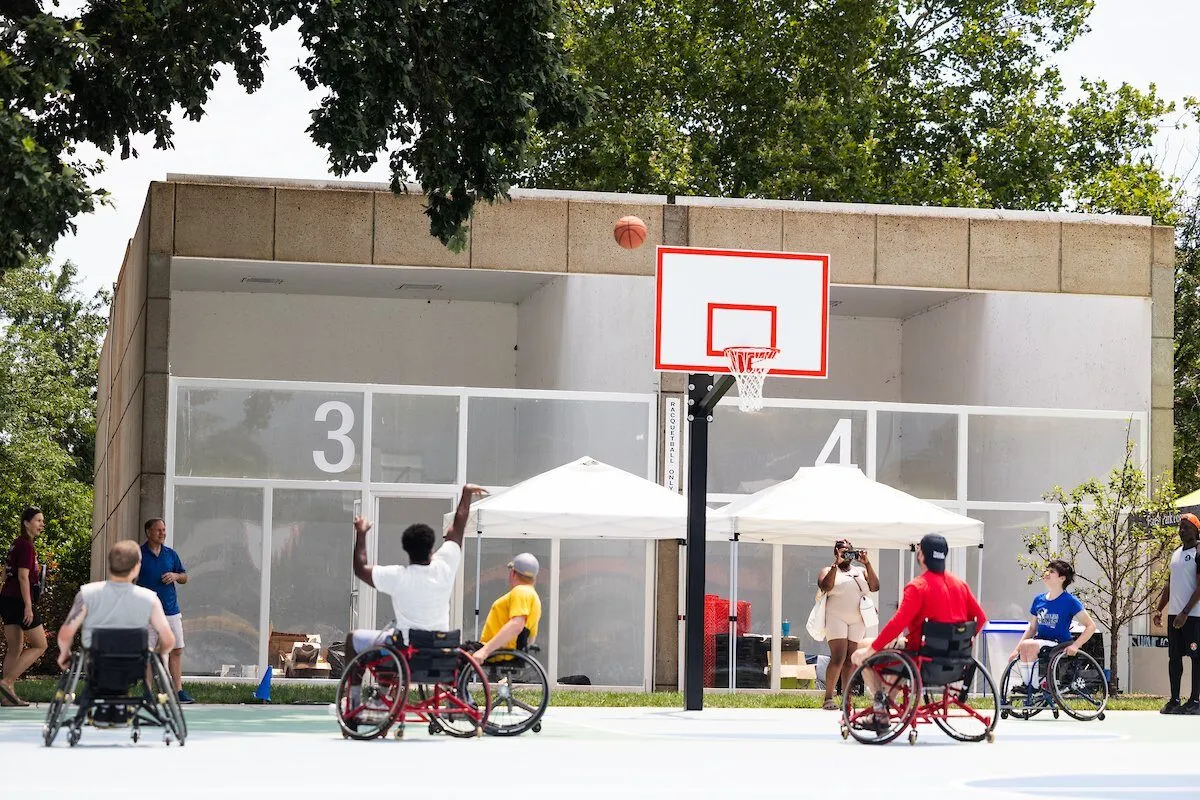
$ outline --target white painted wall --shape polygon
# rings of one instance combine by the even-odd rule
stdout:
[[[824,379],[774,377],[767,380],[764,387],[766,397],[900,402],[902,397],[901,362],[901,324],[899,319],[830,316],[828,377]]]
[[[173,292],[170,322],[170,371],[177,376],[514,388],[516,375],[517,305],[500,303],[410,300],[248,293]]]
[[[520,388],[623,392],[657,392],[659,375],[653,368],[654,314],[654,278],[617,276],[565,275],[550,282],[518,305],[517,384]]]
[[[904,402],[1148,411],[1150,406],[1150,299],[1140,298],[1014,293],[970,294],[905,320],[902,326],[903,398]]]

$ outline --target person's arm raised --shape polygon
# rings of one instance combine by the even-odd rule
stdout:
[[[354,518],[355,540],[353,550],[353,570],[356,577],[371,587],[376,588],[373,579],[373,567],[367,563],[366,544],[366,535],[372,527],[371,522],[359,516]]]
[[[481,487],[473,484],[465,484],[462,492],[452,525],[445,535],[445,540],[456,544],[461,547],[464,539],[466,525],[470,512],[472,497],[488,495],[487,491]]]

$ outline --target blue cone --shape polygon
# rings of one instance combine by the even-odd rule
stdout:
[[[270,687],[273,671],[273,669],[268,665],[265,670],[261,681],[253,696],[257,699],[264,702],[270,702]]]

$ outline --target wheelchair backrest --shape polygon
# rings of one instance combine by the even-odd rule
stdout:
[[[459,663],[458,649],[461,645],[461,634],[460,630],[448,631],[432,631],[413,629],[409,631],[409,644],[416,652],[409,658],[410,680],[414,683],[422,683],[426,684],[450,682],[454,679]]]
[[[88,652],[90,663],[88,681],[93,689],[106,693],[126,693],[131,685],[144,680],[148,653],[148,632],[146,628],[102,628],[91,631],[91,646]]]
[[[918,655],[922,657],[921,674],[923,684],[934,686],[957,682],[968,678],[973,665],[972,647],[977,625],[974,621],[959,623],[927,621],[922,625],[922,643]]]

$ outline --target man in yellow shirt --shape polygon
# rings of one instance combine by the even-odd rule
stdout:
[[[509,572],[508,579],[510,590],[493,603],[486,620],[482,634],[483,646],[473,654],[481,663],[497,650],[517,648],[519,638],[524,639],[523,644],[532,643],[536,637],[541,615],[541,601],[534,587],[540,564],[532,554],[521,552],[508,563]],[[528,638],[520,636],[523,631],[528,631]]]

